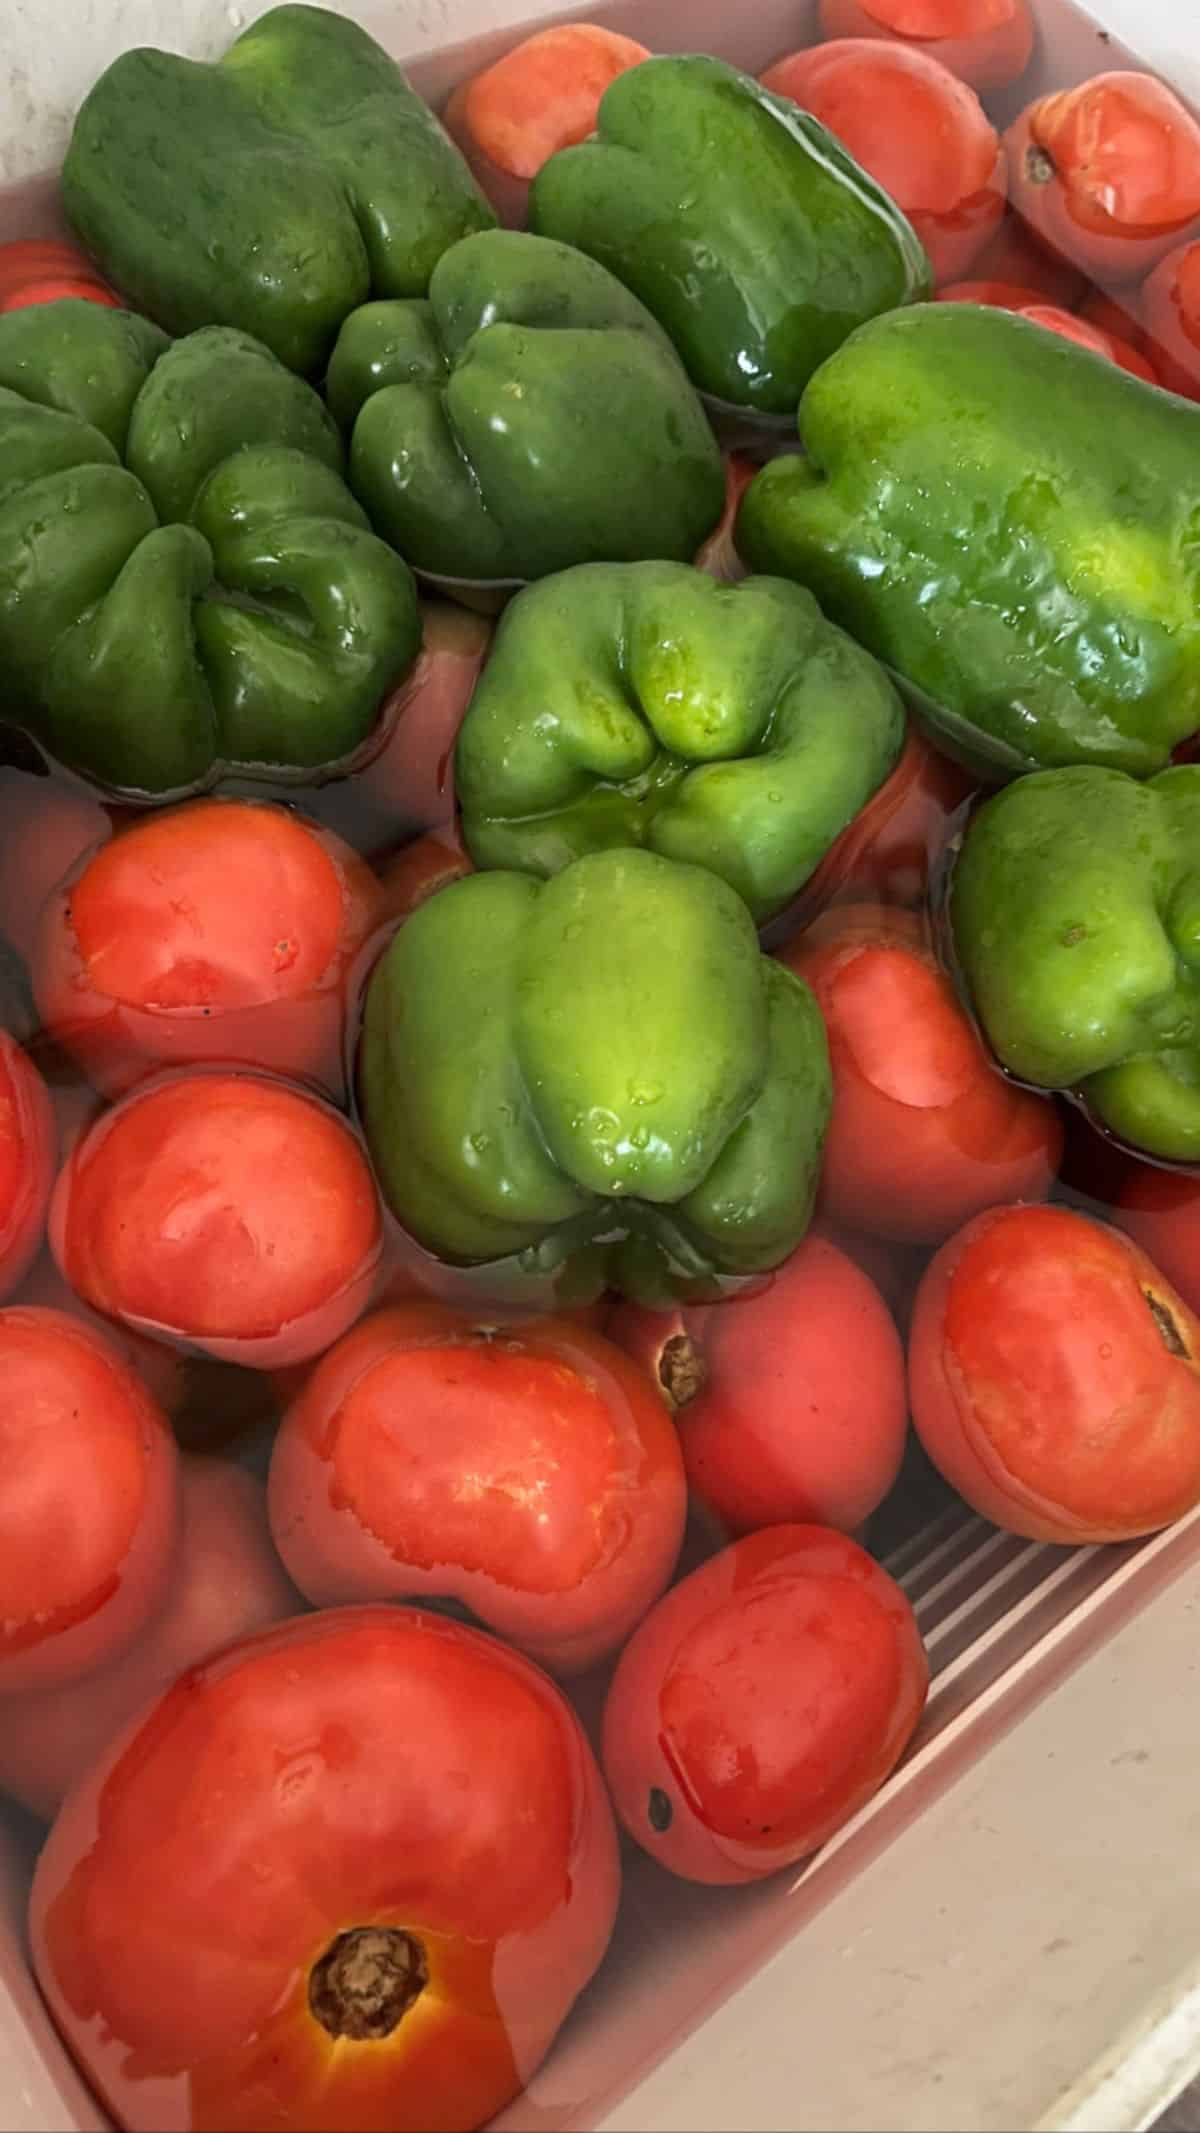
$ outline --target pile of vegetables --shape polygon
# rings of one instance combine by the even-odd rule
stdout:
[[[754,79],[708,54],[663,55],[589,24],[542,31],[456,90],[440,119],[355,23],[307,5],[271,8],[215,64],[127,52],[78,113],[61,186],[76,244],[37,236],[0,250],[0,1790],[48,1826],[30,1899],[31,1960],[65,2044],[121,2127],[473,2130],[531,2078],[608,1948],[632,1846],[665,1875],[739,1885],[797,1866],[866,1805],[918,1735],[930,1670],[910,1601],[871,1548],[903,1464],[1009,1532],[1064,1545],[1133,1541],[1200,1507],[1200,125],[1164,84],[1119,70],[1027,103],[1008,127],[1035,42],[1027,0],[822,0],[820,40]]]

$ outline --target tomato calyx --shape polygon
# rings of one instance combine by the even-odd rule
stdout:
[[[429,1968],[424,1944],[412,1933],[393,1927],[358,1927],[340,1933],[313,1967],[309,1981],[309,2007],[316,2020],[335,2039],[348,2038],[354,2041],[381,2041],[391,2036],[429,1983]]]
[[[1192,1360],[1192,1354],[1184,1338],[1174,1314],[1164,1299],[1149,1288],[1143,1288],[1143,1295],[1167,1353],[1177,1357]]]
[[[658,1378],[670,1406],[676,1411],[690,1403],[707,1388],[710,1374],[708,1363],[700,1346],[690,1334],[680,1333],[670,1337],[664,1344],[658,1365]]]

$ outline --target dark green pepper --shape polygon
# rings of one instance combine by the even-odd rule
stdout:
[[[227,328],[208,328],[174,345],[140,319],[84,302],[65,301],[0,317],[0,694],[63,762],[114,787],[161,793],[206,782],[223,766],[288,772],[329,765],[352,753],[369,734],[383,697],[414,661],[420,634],[415,588],[406,566],[372,532],[341,477],[342,449],[335,426],[315,393],[251,338]]]
[[[760,923],[790,901],[831,844],[889,774],[904,742],[904,713],[895,689],[873,659],[823,618],[813,597],[782,580],[763,578],[725,585],[682,563],[582,566],[525,589],[508,608],[459,735],[455,773],[466,841],[475,864],[552,874],[583,853],[616,845],[645,845],[667,857],[709,867],[735,887]]]
[[[826,611],[921,693],[918,708],[956,753],[1005,773],[1086,762],[1146,775],[1164,766],[1176,744],[1200,725],[1200,409],[1132,378],[1112,363],[1001,310],[953,304],[919,307],[866,325],[814,378],[800,407],[800,432],[808,457],[782,457],[759,473],[746,495],[737,529],[738,548],[752,567],[794,577],[814,590]]]
[[[596,139],[553,155],[533,180],[529,227],[580,247],[617,274],[667,328],[698,388],[740,408],[790,415],[814,370],[866,319],[929,293],[929,260],[912,227],[892,201],[813,117],[718,59],[689,55],[654,57],[616,78],[602,97]]]
[[[359,1064],[360,1096],[368,1140],[385,1195],[405,1229],[440,1257],[470,1264],[521,1256],[531,1278],[558,1268],[577,1294],[609,1284],[646,1299],[719,1292],[724,1281],[774,1267],[800,1242],[811,1216],[832,1092],[824,1026],[809,988],[759,950],[752,919],[733,891],[713,874],[641,851],[609,851],[579,859],[548,883],[505,871],[474,875],[441,891],[405,921],[369,983]]]
[[[77,231],[120,290],[174,333],[218,322],[245,328],[296,371],[320,370],[347,313],[370,296],[422,295],[440,253],[461,237],[496,221],[456,148],[389,56],[355,23],[321,8],[288,4],[271,10],[242,34],[220,62],[202,65],[150,47],[124,53],[103,74],[78,113],[63,172],[64,205]]]
[[[1142,784],[1120,773],[1092,767],[1069,768],[1021,778],[985,804],[969,825],[952,876],[950,909],[957,962],[985,1032],[1000,1062],[1019,1079],[1043,1088],[1077,1090],[1104,1123],[1129,1143],[1165,1160],[1200,1160],[1200,765],[1175,767]]]
[[[497,230],[468,238],[445,254],[431,280],[429,302],[369,305],[347,321],[330,364],[329,403],[352,435],[351,483],[375,525],[418,568],[436,574],[479,579],[532,579],[579,562],[658,556],[690,560],[722,513],[725,481],[715,437],[669,342],[645,309],[607,272],[577,251],[523,233]]]

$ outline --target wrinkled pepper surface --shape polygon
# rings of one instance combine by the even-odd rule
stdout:
[[[287,4],[270,10],[242,34],[219,62],[205,65],[148,47],[123,53],[102,75],[78,113],[63,172],[63,202],[78,234],[126,297],[176,334],[216,322],[243,328],[295,370],[313,374],[323,366],[344,316],[370,296],[422,296],[441,252],[461,237],[496,221],[461,155],[390,57],[354,22],[321,8]]]
[[[1077,1090],[1104,1124],[1128,1143],[1165,1160],[1200,1162],[1200,766],[1180,765],[1144,783],[1094,766],[1070,768],[1021,778],[985,804],[969,826],[952,877],[950,910],[956,959],[984,1031],[1001,1063],[1018,1078],[1044,1088]]]
[[[814,378],[800,406],[799,427],[808,457],[781,457],[758,474],[742,504],[736,542],[749,567],[793,577],[814,590],[826,611],[919,691],[918,708],[951,748],[969,761],[1008,773],[1088,762],[1146,776],[1165,766],[1175,745],[1200,725],[1200,410],[1158,391],[1078,346],[999,309],[941,303],[894,314],[863,327]]]
[[[659,556],[689,560],[722,514],[725,481],[720,452],[706,417],[668,340],[636,298],[594,261],[561,245],[520,232],[494,231],[470,237],[444,255],[431,279],[429,301],[369,304],[347,319],[331,360],[327,392],[333,411],[351,435],[351,482],[376,526],[418,569],[465,578],[534,578],[579,562]]]
[[[157,328],[129,313],[69,300],[0,317],[0,698],[62,762],[111,786],[161,793],[206,782],[220,766],[298,770],[338,762],[368,737],[383,697],[416,658],[421,634],[415,590],[408,568],[372,531],[341,477],[343,454],[337,429],[317,395],[252,338],[230,328],[207,328],[173,344]]]
[[[616,79],[602,98],[596,139],[559,152],[542,167],[531,190],[530,228],[580,247],[618,275],[667,328],[698,388],[740,408],[791,415],[810,376],[863,320],[928,294],[931,284],[928,256],[902,212],[815,118],[718,59],[689,55],[654,57]]]
[[[725,1281],[774,1267],[799,1243],[810,1219],[831,1098],[825,1030],[811,991],[790,972],[761,954],[751,916],[734,892],[713,874],[642,851],[608,851],[580,858],[548,882],[502,870],[472,875],[440,891],[403,923],[369,985],[359,1066],[360,1105],[378,1176],[396,1217],[420,1243],[444,1259],[476,1264],[519,1256],[531,1279],[560,1269],[563,1295],[588,1296],[610,1284],[646,1301],[719,1293]]]
[[[529,587],[508,607],[459,735],[455,767],[465,838],[475,864],[552,875],[583,853],[613,846],[645,846],[667,857],[710,868],[734,887],[760,923],[793,898],[830,846],[891,772],[904,742],[904,710],[880,665],[823,617],[812,595],[780,579],[758,578],[727,586],[682,563],[582,566]]]

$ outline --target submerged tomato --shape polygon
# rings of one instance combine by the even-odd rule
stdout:
[[[16,240],[0,245],[0,313],[74,297],[118,309],[121,301],[103,281],[89,259],[79,248],[65,241],[44,238]]]
[[[828,1240],[810,1236],[761,1291],[742,1300],[659,1313],[623,1302],[610,1320],[611,1335],[659,1382],[676,1417],[691,1494],[734,1534],[790,1522],[818,1522],[851,1531],[873,1513],[896,1480],[908,1427],[903,1349],[888,1307],[868,1276]]]
[[[145,1084],[102,1117],[80,1141],[62,1170],[52,1201],[50,1231],[55,1258],[68,1281],[95,1309],[160,1337],[182,1340],[229,1361],[264,1369],[280,1368],[321,1353],[361,1315],[369,1300],[382,1252],[381,1216],[373,1179],[359,1141],[341,1117],[309,1093],[265,1076],[211,1071],[174,1075]]]
[[[1038,304],[1021,307],[1020,316],[1105,358],[1145,382],[1156,385],[1159,381],[1153,366],[1138,350],[1120,338],[1088,321],[1049,305]]]
[[[940,302],[968,303],[1022,313],[1027,307],[1043,305],[1047,300],[1043,293],[1035,289],[995,280],[965,280],[952,283],[937,290],[935,300]]]
[[[0,1710],[7,1722],[0,1729],[0,1788],[44,1820],[52,1820],[67,1793],[140,1709],[191,1667],[236,1640],[300,1611],[302,1603],[283,1571],[268,1532],[263,1486],[244,1470],[224,1460],[186,1457],[180,1462],[180,1522],[169,1577],[160,1605],[120,1655],[68,1683],[10,1699]]]
[[[345,1034],[351,971],[383,907],[378,884],[365,863],[340,840],[274,804],[243,800],[206,799],[139,819],[86,860],[52,897],[43,914],[34,966],[35,993],[46,1030],[74,1056],[98,1088],[115,1096],[161,1066],[216,1063],[261,1067],[314,1080],[337,1098],[345,1089]]]
[[[905,213],[929,254],[936,282],[958,280],[1000,224],[1006,206],[1007,160],[1001,141],[972,88],[922,48],[865,37],[849,37],[797,52],[773,65],[762,77],[764,87],[797,103],[824,124]]]
[[[1200,240],[1171,251],[1148,278],[1141,293],[1141,310],[1150,351],[1163,385],[1170,391],[1200,402]]]
[[[58,780],[34,775],[13,765],[0,765],[0,930],[27,962],[32,961],[41,913],[48,897],[80,859],[112,834],[109,816],[97,800],[82,789]]]
[[[0,1301],[17,1290],[41,1246],[54,1172],[56,1137],[55,1119],[49,1095],[36,1067],[13,1038],[0,1028]]]
[[[138,1379],[107,1342],[72,1319],[53,1311],[14,1306],[0,1312],[0,1689],[4,1694],[61,1684],[108,1660],[129,1643],[164,1595],[177,1531],[177,1454],[166,1420]]]
[[[920,48],[976,89],[999,89],[1017,80],[1029,64],[1035,40],[1030,0],[820,0],[820,23],[826,38],[889,38]]]
[[[931,876],[956,816],[973,788],[969,774],[940,754],[910,721],[904,749],[890,776],[832,845],[796,901],[771,930],[772,938],[786,938],[799,922],[835,905],[870,900],[905,906],[922,902],[928,894]]]
[[[927,1694],[928,1668],[920,1636],[903,1590],[859,1547],[845,1536],[814,1526],[784,1525],[744,1538],[691,1573],[659,1602],[627,1645],[613,1678],[603,1718],[603,1764],[619,1817],[635,1840],[663,1866],[682,1877],[708,1883],[741,1883],[762,1878],[816,1850],[867,1802],[897,1764],[917,1724]]]
[[[652,1382],[606,1339],[560,1319],[496,1329],[431,1301],[392,1306],[356,1328],[320,1362],[285,1419],[273,1452],[269,1484],[271,1527],[281,1556],[300,1589],[318,1606],[366,1599],[451,1598],[469,1607],[481,1622],[556,1672],[580,1673],[615,1651],[666,1586],[678,1557],[686,1514],[686,1487],[678,1439]]]
[[[1140,1162],[1128,1164],[1117,1190],[1113,1219],[1129,1234],[1179,1292],[1191,1310],[1200,1314],[1200,1181],[1195,1176],[1158,1170]]]
[[[616,1910],[619,1871],[611,1813],[591,1752],[570,1706],[530,1662],[491,1638],[420,1610],[377,1606],[308,1616],[270,1630],[192,1671],[131,1730],[67,1802],[38,1861],[29,1921],[38,1978],[62,2034],[113,2115],[132,2133],[242,2133],[266,2127],[304,2133],[465,2133],[486,2123],[533,2073],[605,1951]]]
[[[1078,268],[1046,248],[1020,216],[1010,210],[995,236],[986,244],[972,267],[974,277],[1021,287],[1037,292],[1041,299],[1071,310],[1082,300],[1087,286],[1086,277]]]
[[[1011,194],[1016,208],[1056,252],[1104,283],[1138,280],[1200,222],[1200,124],[1166,85],[1150,75],[1115,70],[1031,103],[1008,131]]]
[[[463,846],[456,824],[416,839],[379,866],[383,915],[388,920],[401,921],[442,888],[474,871],[473,864]]]
[[[595,130],[600,101],[613,79],[651,55],[645,46],[605,27],[584,23],[563,23],[531,35],[453,92],[443,115],[444,124],[465,155],[481,187],[504,223],[520,228],[526,220],[529,184],[552,154],[585,140]]]
[[[735,541],[736,522],[744,494],[759,470],[758,464],[736,451],[723,454],[725,477],[725,503],[721,519],[696,554],[695,566],[718,581],[732,583],[741,581],[748,574],[738,554]]]
[[[828,1219],[883,1236],[909,1242],[938,1242],[979,1210],[1012,1199],[1044,1198],[1056,1172],[1062,1144],[1062,1128],[1053,1101],[1010,1083],[994,1065],[930,947],[918,915],[882,907],[848,906],[819,919],[779,956],[814,988],[829,1038],[834,1097],[822,1171],[821,1208]]]
[[[1200,1502],[1200,1323],[1150,1259],[1120,1232],[1063,1207],[997,1207],[966,1226],[934,1259],[918,1293],[910,1347],[910,1395],[914,1423],[931,1460],[973,1508],[1002,1527],[1030,1538],[1070,1544],[1124,1540],[1165,1527]]]

